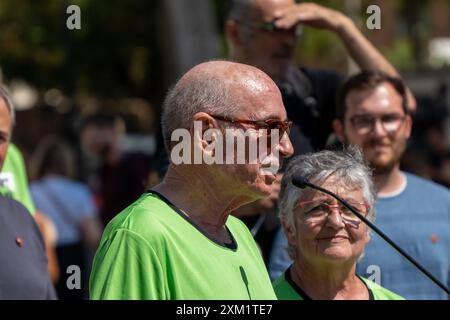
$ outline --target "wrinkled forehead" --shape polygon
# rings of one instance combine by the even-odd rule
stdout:
[[[356,184],[350,183],[343,178],[336,175],[332,175],[324,180],[315,178],[311,179],[311,182],[316,185],[332,192],[336,194],[340,197],[347,200],[354,200],[358,201],[363,200],[363,191],[361,187]],[[334,199],[330,196],[320,191],[309,188],[306,188],[303,193],[299,200],[300,201],[307,201],[319,199]]]

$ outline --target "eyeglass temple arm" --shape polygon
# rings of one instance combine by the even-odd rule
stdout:
[[[344,200],[337,195],[330,191],[321,187],[315,185],[311,183],[306,179],[300,176],[297,176],[292,179],[292,183],[296,186],[302,189],[307,187],[318,190],[327,194],[331,196],[337,200],[350,210],[361,220],[367,225],[389,244],[398,252],[429,278],[432,281],[449,295],[450,295],[450,290],[441,282],[436,278],[428,271],[423,267],[392,240],[376,226],[362,215]]]

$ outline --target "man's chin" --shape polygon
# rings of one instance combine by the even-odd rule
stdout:
[[[383,174],[391,172],[395,165],[395,161],[391,160],[381,161],[378,159],[375,161],[371,161],[369,160],[370,167],[374,169],[374,173],[377,174]]]

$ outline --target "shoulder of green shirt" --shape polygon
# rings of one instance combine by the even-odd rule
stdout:
[[[284,271],[273,283],[273,287],[278,300],[304,300],[302,296],[298,294],[298,292],[290,285],[285,276],[285,272]]]
[[[280,277],[273,282],[274,290],[279,300],[304,300],[298,293],[288,282],[285,276],[284,272]],[[366,284],[367,286],[372,292],[375,300],[406,300],[402,296],[398,295],[387,289],[379,285],[372,281],[362,277],[360,277]]]
[[[405,298],[385,288],[370,280],[363,277],[360,277],[366,284],[368,288],[372,291],[375,300],[405,300]]]
[[[10,173],[14,180],[14,183],[16,187],[16,190],[11,190],[12,198],[18,201],[24,205],[33,216],[36,210],[29,190],[28,180],[27,176],[26,169],[23,158],[19,149],[12,143],[8,147],[6,156],[3,167],[1,171],[3,173]]]
[[[164,223],[163,216],[169,211],[173,210],[171,207],[154,195],[150,193],[144,193],[135,201],[119,213],[110,221],[105,230],[105,235],[118,229],[125,229],[137,234],[144,235],[142,234],[156,235],[162,229],[160,223]]]

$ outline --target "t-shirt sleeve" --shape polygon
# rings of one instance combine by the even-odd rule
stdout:
[[[153,299],[157,300],[168,299],[168,291],[162,266],[159,259],[151,245],[141,236],[133,232],[126,229],[120,229],[115,231],[107,238],[103,240],[96,254],[90,278],[90,294],[92,299],[117,299],[130,300]]]
[[[12,192],[12,197],[16,200],[23,204],[28,210],[31,215],[34,215],[35,211],[35,207],[29,191],[25,164],[22,156],[18,148],[13,144],[9,144],[7,153],[4,165],[1,172],[4,173],[10,173],[14,182],[15,188]]]

